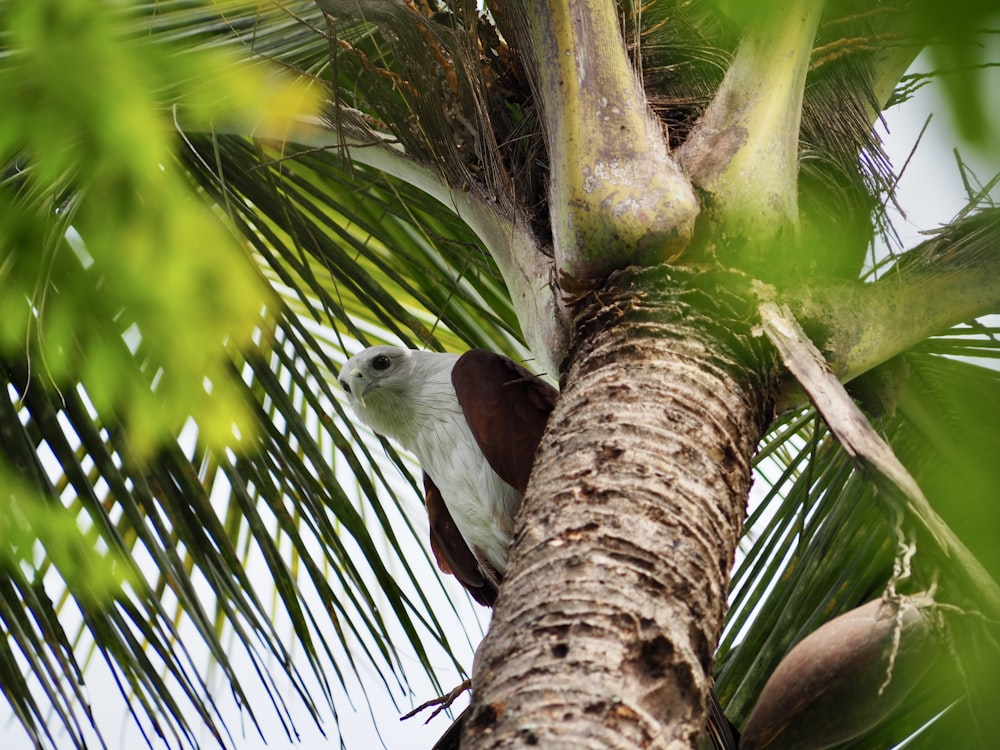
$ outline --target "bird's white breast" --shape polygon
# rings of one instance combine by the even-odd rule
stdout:
[[[411,355],[410,368],[402,390],[370,399],[368,405],[356,407],[360,417],[379,433],[393,439],[416,456],[421,466],[438,488],[457,527],[469,545],[480,550],[500,573],[506,572],[506,557],[512,531],[512,521],[521,500],[521,494],[505,482],[493,471],[474,438],[459,404],[451,380],[451,370],[458,356],[414,351]]]
[[[507,551],[512,533],[512,521],[521,499],[520,494],[500,478],[489,465],[472,434],[456,400],[453,409],[433,415],[427,422],[425,429],[418,432],[412,450],[417,456],[422,466],[438,488],[458,528],[470,545],[479,549],[499,572],[505,572]]]

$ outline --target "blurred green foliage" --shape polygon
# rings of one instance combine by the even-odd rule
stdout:
[[[220,50],[181,48],[144,37],[143,22],[130,4],[103,0],[35,0],[0,3],[0,361],[27,361],[34,382],[57,390],[81,386],[102,424],[124,428],[135,457],[149,456],[191,419],[206,446],[231,446],[254,433],[252,414],[236,386],[230,353],[263,327],[270,292],[225,218],[200,198],[174,157],[181,139],[173,120],[179,110],[187,122],[207,126],[224,120],[228,128],[265,124],[272,133],[291,117],[316,112],[321,89],[262,63],[240,63]],[[82,541],[74,520],[20,489],[11,467],[0,467],[0,523],[4,536],[15,531],[7,550],[20,549],[30,559],[27,530],[68,540],[65,550],[78,550]],[[50,554],[60,543],[51,537],[45,545]]]
[[[59,504],[49,502],[0,466],[0,483],[5,489],[0,504],[0,565],[20,565],[38,571],[40,579],[51,566],[75,598],[86,603],[100,604],[118,589],[122,582],[132,579],[130,564],[115,551],[107,550],[95,528],[78,526],[76,514]]]
[[[858,2],[854,0],[832,0],[824,3],[824,22],[836,27],[851,19],[881,17],[885,26],[881,38],[845,40],[881,46],[888,39],[898,39],[902,48],[910,47],[915,50],[926,47],[935,66],[932,76],[939,80],[949,112],[963,141],[985,151],[1000,149],[1000,130],[997,126],[996,92],[990,88],[989,68],[996,67],[997,30],[1000,25],[1000,5],[994,0],[957,0],[945,4],[936,0],[915,0],[900,7],[891,3]],[[780,17],[821,0],[712,0],[718,10],[738,28],[761,22],[770,13]]]
[[[929,47],[947,103],[960,135],[966,141],[982,149],[995,149],[1000,147],[1000,133],[991,119],[996,117],[995,105],[997,92],[989,89],[986,68],[995,67],[997,27],[1000,23],[1000,6],[993,0],[958,0],[948,3],[942,3],[935,0],[918,0],[915,4],[917,31],[933,41]]]

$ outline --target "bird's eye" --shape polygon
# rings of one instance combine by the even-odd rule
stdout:
[[[372,365],[375,370],[382,371],[388,369],[391,364],[391,359],[386,355],[382,354],[375,357],[372,361]]]
[[[347,393],[351,393],[350,384],[346,379],[340,379],[339,382],[342,387]]]

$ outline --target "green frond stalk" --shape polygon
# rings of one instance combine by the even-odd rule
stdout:
[[[760,261],[740,254],[765,255],[764,245],[775,242],[795,245],[799,220],[798,211],[799,134],[805,82],[811,58],[812,43],[824,6],[822,0],[786,0],[761,5],[746,24],[731,64],[712,101],[681,150],[680,159],[696,184],[712,196],[712,213],[723,241],[737,246],[725,255],[728,261],[743,267],[759,265]]]
[[[529,71],[538,95],[548,152],[550,179],[549,201],[556,263],[559,274],[581,283],[629,265],[648,265],[677,258],[691,240],[698,208],[690,185],[669,153],[663,128],[650,111],[642,84],[626,53],[615,3],[610,0],[530,2],[526,9],[526,29],[517,31],[529,44]]]

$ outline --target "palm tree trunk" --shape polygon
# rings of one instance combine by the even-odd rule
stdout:
[[[750,459],[769,412],[768,360],[749,333],[750,315],[736,297],[706,276],[681,282],[659,270],[630,270],[614,274],[608,284],[576,303],[575,340],[565,368],[563,390],[536,461],[491,629],[476,658],[472,717],[466,727],[464,747],[538,746],[583,748],[694,747],[703,729],[713,652],[721,632],[730,566],[741,529],[750,478]]]

